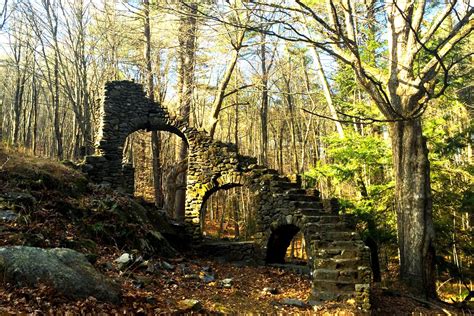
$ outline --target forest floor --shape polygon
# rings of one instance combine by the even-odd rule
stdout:
[[[0,284],[0,315],[27,314],[62,314],[66,315],[87,314],[139,314],[143,315],[183,313],[182,301],[186,299],[198,300],[202,306],[200,314],[309,314],[332,315],[363,315],[351,302],[330,302],[315,306],[306,305],[301,307],[283,305],[284,299],[294,299],[306,303],[310,297],[311,282],[309,278],[280,268],[224,262],[210,258],[198,258],[192,253],[182,252],[172,258],[156,255],[142,255],[147,259],[147,264],[133,265],[125,270],[119,268],[115,260],[125,252],[135,249],[130,236],[144,236],[143,227],[130,223],[128,219],[121,219],[116,210],[122,209],[126,213],[137,207],[131,200],[108,190],[87,185],[80,173],[64,165],[7,151],[0,148],[0,207],[8,202],[4,197],[14,192],[24,201],[13,208],[19,215],[15,221],[0,221],[0,246],[25,245],[47,248],[56,247],[69,247],[85,253],[93,254],[93,263],[96,269],[119,282],[122,289],[122,303],[116,305],[100,302],[92,297],[80,300],[73,300],[55,293],[50,287],[39,284],[34,288],[19,287],[6,283]],[[424,302],[410,297],[409,293],[395,282],[385,283],[386,289],[376,285],[373,289],[372,310],[373,315],[451,314],[472,315],[473,311],[457,309],[450,305],[440,302]],[[201,279],[204,271],[212,276],[212,280]],[[224,286],[224,279],[231,279],[230,285]]]
[[[0,288],[0,315],[24,313],[37,315],[48,314],[74,315],[79,314],[137,314],[142,315],[165,314],[182,314],[183,310],[179,302],[185,299],[196,299],[203,305],[200,314],[307,314],[330,315],[366,315],[361,311],[356,309],[352,302],[328,302],[319,306],[294,307],[281,304],[282,299],[289,298],[306,301],[310,294],[310,282],[309,278],[276,268],[261,266],[244,266],[203,259],[166,259],[175,269],[163,269],[158,273],[151,274],[142,269],[137,269],[123,273],[115,267],[110,270],[104,270],[107,262],[112,262],[121,252],[108,248],[102,248],[102,255],[95,265],[99,270],[121,282],[123,293],[123,300],[120,306],[99,302],[92,297],[84,300],[72,301],[65,297],[58,295],[45,285],[34,288],[19,288],[7,285]],[[372,300],[372,315],[471,315],[473,311],[457,309],[441,302],[429,302],[423,303],[410,297],[399,287],[392,287],[388,291],[374,286]],[[199,279],[186,279],[179,269],[179,265],[185,265],[188,271],[197,274],[204,268],[211,271],[216,278],[215,282],[206,283]],[[231,288],[222,288],[219,281],[226,278],[232,278],[233,282]],[[273,288],[277,290],[276,294],[264,293],[263,288]]]

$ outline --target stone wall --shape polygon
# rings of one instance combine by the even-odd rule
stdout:
[[[256,225],[253,237],[256,244],[264,252],[268,262],[283,261],[284,252],[297,232],[302,230],[307,246],[307,253],[313,277],[313,297],[318,300],[357,298],[366,310],[369,306],[367,293],[370,277],[368,251],[359,238],[349,217],[325,212],[317,190],[302,190],[298,176],[293,179],[280,175],[277,171],[256,164],[256,158],[239,155],[234,145],[211,140],[206,133],[189,127],[178,119],[170,117],[166,109],[146,98],[141,85],[127,81],[109,82],[105,87],[100,134],[95,155],[86,157],[84,169],[93,181],[106,184],[133,193],[133,168],[122,164],[123,147],[126,137],[137,130],[147,130],[168,131],[176,134],[188,143],[188,162],[185,225],[187,235],[197,243],[201,239],[200,221],[203,205],[210,195],[218,190],[239,186],[247,186],[253,193],[253,203]]]

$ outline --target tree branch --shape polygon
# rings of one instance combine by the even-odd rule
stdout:
[[[244,85],[233,90],[225,94],[224,97],[227,97],[236,93],[240,91],[249,87],[251,87],[255,85],[253,84],[246,84],[248,85]]]
[[[473,31],[474,27],[474,20],[470,19],[470,18],[474,12],[474,8],[471,8],[461,21],[455,26],[451,32],[435,49],[438,53],[427,63],[420,73],[420,78],[419,83],[421,84],[433,78],[436,74],[435,68],[439,66],[440,61],[449,53],[456,44],[467,36]]]
[[[351,118],[359,120],[357,123],[363,125],[370,125],[376,123],[380,123],[397,122],[411,120],[409,119],[383,119],[367,118],[351,115],[338,111],[336,111],[338,114]],[[352,124],[355,122],[352,120],[343,120],[316,113],[303,108],[301,108],[301,110],[312,115],[322,118],[337,122],[344,123]]]

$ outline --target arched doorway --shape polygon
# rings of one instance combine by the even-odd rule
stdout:
[[[187,168],[185,163],[179,161],[179,150],[183,140],[178,135],[168,132],[160,132],[160,141],[158,151],[158,157],[159,161],[155,161],[156,157],[154,151],[157,149],[152,147],[158,145],[152,143],[152,133],[144,130],[139,130],[131,134],[127,137],[123,155],[124,155],[123,163],[133,164],[134,174],[134,196],[141,198],[147,202],[152,203],[156,203],[157,194],[155,191],[155,179],[159,182],[158,193],[161,200],[159,207],[164,209],[171,218],[175,217],[176,201],[176,191],[180,188],[184,187],[179,180],[179,176],[186,172]],[[158,168],[158,175],[154,174],[156,168]]]
[[[287,224],[279,226],[273,230],[268,240],[265,262],[270,264],[275,263],[284,264],[286,260],[287,251],[293,239],[297,234],[300,230],[300,228],[293,224]]]
[[[307,229],[307,217],[295,214],[291,215],[281,216],[272,223],[266,235],[267,239],[265,257],[266,264],[284,264],[289,263],[299,265],[307,265],[311,259],[311,248],[305,243],[309,240],[307,234],[311,235],[313,233]]]
[[[252,191],[248,187],[238,183],[229,183],[214,187],[205,193],[200,213],[200,227],[204,238],[217,240],[221,239],[230,240],[248,240],[255,231],[255,226],[251,224],[255,222],[255,211],[252,196]]]

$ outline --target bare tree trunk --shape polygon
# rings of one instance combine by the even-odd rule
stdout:
[[[316,47],[313,47],[314,56],[314,60],[316,67],[317,72],[324,94],[329,110],[331,116],[334,120],[335,125],[337,131],[340,138],[344,138],[344,133],[342,125],[338,120],[339,118],[333,103],[332,96],[327,79],[321,64],[319,53]]]
[[[151,134],[152,161],[153,184],[155,205],[158,207],[163,207],[163,197],[161,175],[160,158],[161,138],[158,131],[152,131]],[[152,66],[151,55],[151,41],[150,18],[150,7],[149,0],[143,0],[144,10],[144,31],[145,43],[144,52],[146,72],[146,78],[148,94],[149,98],[154,102],[154,86]]]
[[[22,35],[17,33],[18,38],[15,38],[13,49],[14,54],[15,74],[16,79],[15,82],[13,102],[13,112],[12,137],[12,141],[13,145],[18,146],[20,138],[20,129],[22,114],[25,106],[23,101],[24,97],[26,80],[26,69],[25,69],[27,61],[25,61],[26,57],[25,48],[23,44]],[[25,64],[22,70],[22,63],[26,63]]]
[[[36,81],[35,68],[36,61],[33,61],[33,68],[32,85],[31,90],[32,88],[32,103],[33,125],[32,130],[33,128],[32,139],[32,147],[31,145],[33,155],[37,155],[37,147],[38,119],[38,90]]]
[[[215,133],[216,128],[220,111],[225,97],[225,91],[229,83],[234,69],[237,63],[239,52],[243,38],[243,34],[241,39],[238,45],[239,45],[234,51],[231,59],[228,64],[224,75],[219,84],[216,96],[212,107],[210,123],[209,124],[209,134],[212,139]]]
[[[268,157],[268,107],[269,103],[268,88],[268,73],[266,57],[267,50],[266,49],[266,37],[265,33],[261,33],[261,43],[260,47],[261,61],[262,81],[261,102],[260,116],[261,122],[261,137],[260,160],[260,164],[266,165]]]
[[[60,52],[58,38],[58,7],[58,3],[54,2],[54,4],[48,1],[44,3],[47,16],[47,20],[49,25],[52,38],[52,42],[54,51],[53,80],[53,87],[51,87],[53,108],[54,108],[53,122],[55,139],[56,155],[59,160],[64,159],[63,144],[61,125],[62,124],[60,114],[60,76],[59,72],[60,62]]]
[[[179,28],[179,42],[180,46],[179,53],[179,76],[178,80],[180,112],[181,119],[185,121],[189,124],[189,119],[191,111],[194,85],[195,51],[197,24],[196,14],[197,12],[197,4],[191,3],[191,4],[182,6],[182,9],[187,12],[181,16]],[[187,172],[185,171],[178,177],[179,185],[176,194],[176,211],[175,216],[177,220],[184,221],[186,190],[186,184]],[[187,165],[188,148],[186,143],[183,140],[180,145],[179,156],[179,163]]]
[[[63,149],[62,137],[60,117],[59,106],[59,88],[60,90],[59,83],[59,61],[58,56],[59,52],[57,51],[55,52],[54,71],[54,95],[53,99],[54,109],[54,129],[56,144],[56,153],[58,160],[62,160],[64,156]]]
[[[300,169],[298,153],[297,146],[297,125],[295,117],[295,107],[293,102],[291,86],[291,74],[288,74],[288,77],[284,77],[283,80],[285,84],[286,99],[290,116],[290,120],[289,120],[291,135],[293,153],[292,156],[294,157],[295,173],[299,173]]]
[[[432,220],[432,199],[430,183],[430,167],[428,159],[428,151],[425,139],[422,134],[421,119],[413,119],[408,121],[395,122],[390,125],[392,136],[392,150],[395,169],[397,210],[398,238],[400,253],[400,275],[403,281],[413,287],[420,295],[424,294],[430,297],[436,297],[434,270],[435,251],[434,246],[434,230]]]
[[[23,107],[23,101],[25,78],[25,72],[18,69],[16,84],[15,88],[14,103],[14,111],[13,134],[13,139],[12,141],[15,146],[19,145],[19,136],[21,116],[21,111]]]
[[[226,212],[226,203],[224,202],[222,206],[221,210],[218,234],[218,236],[219,240],[222,236],[222,234],[224,231],[225,216]],[[217,196],[220,197],[220,195]]]
[[[239,208],[238,197],[234,189],[232,193],[233,210],[234,228],[234,238],[238,239],[240,236],[239,216]]]
[[[239,106],[240,108],[239,101],[239,95],[238,91],[237,91],[234,96],[235,110],[235,118],[234,125],[235,123],[234,130],[234,142],[236,147],[236,151],[238,154],[239,150]],[[238,77],[236,74],[234,82],[234,88],[237,89],[238,87]],[[237,70],[237,75],[238,73],[238,68]]]
[[[285,125],[283,124],[282,123],[280,128],[279,135],[279,144],[278,163],[278,168],[280,172],[280,173],[284,173],[283,153],[283,143],[284,137]]]
[[[160,160],[161,138],[160,132],[156,131],[151,132],[152,157],[153,171],[154,196],[155,201],[155,205],[160,208],[164,207],[163,206],[164,200],[162,186],[162,170]]]

